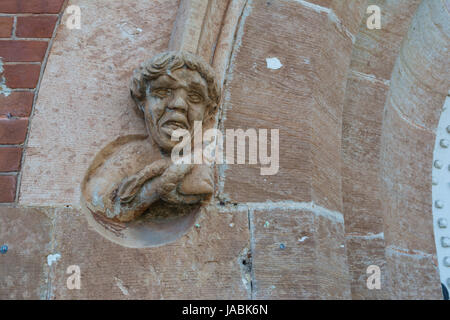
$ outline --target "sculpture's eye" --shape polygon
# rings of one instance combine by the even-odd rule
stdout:
[[[198,103],[202,102],[203,98],[202,95],[199,94],[193,91],[191,91],[190,93],[189,91],[188,97],[190,101],[194,103]]]
[[[171,95],[171,89],[163,88],[158,88],[160,89],[156,89],[152,90],[152,94],[158,97],[163,98],[167,97]]]

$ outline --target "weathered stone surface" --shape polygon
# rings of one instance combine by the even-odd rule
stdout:
[[[436,250],[433,234],[432,215],[431,174],[433,148],[435,143],[435,130],[442,105],[448,92],[449,79],[448,56],[448,32],[450,24],[444,2],[422,1],[416,13],[407,36],[404,41],[391,80],[391,88],[386,105],[383,126],[381,155],[383,191],[382,197],[384,209],[385,235],[386,243],[394,252],[388,267],[393,289],[392,297],[435,297],[433,289],[439,282],[438,272],[432,272],[432,268],[436,269],[437,262],[431,263]],[[418,263],[412,263],[415,259]]]
[[[435,136],[432,132],[415,126],[401,118],[397,110],[388,104],[386,107],[381,151],[382,179],[382,198],[384,214],[385,235],[387,244],[403,248],[431,253],[435,251],[432,222],[431,174],[433,158],[433,151]]]
[[[376,235],[364,236],[347,236],[346,242],[349,268],[351,279],[351,287],[352,299],[359,300],[388,299],[390,294],[389,287],[389,276],[387,273],[385,253],[385,242],[381,233]],[[381,289],[368,289],[367,284],[368,277],[373,273],[367,274],[367,268],[370,266],[379,266],[381,273]]]
[[[443,297],[439,276],[437,263],[435,255],[424,254],[421,252],[413,252],[392,247],[388,247],[386,251],[387,265],[389,269],[389,287],[391,299],[413,299],[422,300],[426,299],[441,300]]]
[[[450,24],[449,15],[444,5],[444,1],[423,1],[411,23],[410,29],[404,41],[400,55],[392,75],[391,88],[392,102],[405,117],[415,124],[433,130],[437,127],[442,107],[450,87]]]
[[[383,113],[388,87],[381,82],[350,75],[347,84],[347,93],[344,105],[342,133],[342,154],[343,158],[342,179],[344,213],[346,224],[346,232],[364,235],[370,233],[376,234],[383,231],[383,213],[380,195],[380,147],[383,118]]]
[[[51,220],[41,211],[34,209],[0,207],[0,246],[5,244],[9,247],[7,253],[0,255],[0,300],[13,299],[44,299],[47,287],[47,278],[46,257],[50,252],[51,226]]]
[[[239,255],[244,249],[249,247],[248,214],[246,208],[239,209],[218,210],[210,206],[200,214],[195,228],[190,229],[188,233],[172,244],[154,248],[138,249],[125,248],[109,241],[88,227],[85,216],[72,209],[59,209],[55,210],[54,252],[61,255],[60,260],[52,266],[51,281],[51,299],[245,299],[249,298],[249,293],[242,280],[246,276],[241,270]],[[81,290],[68,290],[66,286],[66,268],[71,265],[79,265],[81,273]]]
[[[344,230],[343,221],[338,219],[307,210],[281,209],[274,209],[270,210],[257,210],[251,212],[252,244],[252,261],[253,297],[257,299],[346,299],[350,298],[350,289],[344,242]]]
[[[278,200],[314,201],[321,205],[334,210],[341,210],[340,154],[341,114],[346,74],[350,56],[352,43],[350,38],[337,30],[335,25],[324,12],[318,12],[297,2],[285,1],[253,1],[251,10],[246,18],[240,47],[233,61],[229,85],[226,92],[224,129],[231,128],[255,128],[280,129],[280,168],[278,174],[271,176],[261,176],[258,168],[249,166],[229,165],[226,169],[222,196],[236,202]],[[266,58],[277,57],[283,65],[279,70],[267,69]]]
[[[357,33],[360,22],[363,15],[365,11],[367,0],[310,0],[304,1],[305,5],[312,4],[317,5],[326,9],[331,9],[337,17],[339,22],[338,23],[348,30],[348,32],[354,35]],[[317,8],[317,10],[321,10],[321,8]],[[334,19],[331,16],[330,19]]]
[[[158,52],[166,51],[177,9],[178,1],[130,1],[108,0],[94,1],[81,0],[68,2],[79,5],[82,11],[82,28],[70,30],[62,24],[58,30],[41,84],[39,96],[35,109],[23,173],[20,202],[24,204],[71,204],[78,203],[80,196],[79,187],[85,171],[97,151],[119,135],[138,133],[144,133],[144,123],[135,112],[128,85],[133,68]]]
[[[176,131],[182,130],[195,140],[197,134],[203,135],[206,130],[203,126],[215,117],[220,98],[220,91],[212,67],[200,57],[185,51],[168,51],[151,58],[134,71],[130,90],[137,107],[142,113],[146,126],[148,136],[122,136],[99,151],[86,173],[82,186],[82,194],[90,213],[99,215],[109,221],[124,222],[136,221],[144,212],[151,210],[154,204],[160,200],[167,204],[176,205],[182,212],[182,207],[197,204],[209,198],[214,191],[213,171],[210,166],[195,164],[192,155],[203,151],[203,143],[193,142],[194,148],[189,154],[189,164],[174,163],[173,152],[179,141],[173,139]]]
[[[359,30],[357,34],[351,61],[351,69],[355,71],[374,76],[379,79],[389,80],[403,40],[409,28],[413,16],[418,6],[422,0],[368,0],[367,5],[375,5],[379,6],[382,14],[381,25],[381,29],[368,29],[366,19],[362,20]],[[364,17],[368,18],[368,14]]]
[[[82,10],[82,30],[70,30],[61,25],[43,80],[26,156],[21,202],[25,205],[73,204],[75,209],[49,209],[46,213],[55,220],[52,242],[48,217],[39,211],[25,209],[6,214],[0,209],[0,243],[13,240],[8,253],[0,256],[0,298],[124,299],[137,298],[295,298],[414,299],[441,298],[432,228],[431,203],[431,171],[434,130],[448,87],[448,15],[449,1],[423,0],[424,7],[410,26],[411,17],[421,0],[368,0],[367,4],[378,4],[382,11],[382,30],[368,30],[362,16],[367,6],[365,0],[254,0],[248,2],[247,10],[241,15],[242,1],[233,1],[228,8],[237,14],[229,19],[242,22],[227,83],[224,128],[252,128],[280,129],[280,172],[274,176],[261,176],[259,166],[229,166],[220,171],[220,196],[234,202],[243,202],[252,208],[249,234],[246,206],[224,207],[218,212],[210,206],[199,216],[198,225],[172,244],[156,248],[140,249],[124,248],[105,239],[89,227],[78,209],[79,185],[85,171],[96,152],[118,136],[144,133],[144,125],[134,113],[128,89],[130,70],[155,53],[167,49],[179,1],[106,1],[70,0],[67,4],[79,4]],[[202,21],[198,47],[207,58],[219,52],[220,66],[227,66],[228,54],[220,54],[222,44],[230,49],[234,33],[227,26],[228,40],[220,41],[223,30],[210,23],[225,10],[226,1],[208,3],[202,11],[214,13]],[[14,87],[35,86],[40,68],[5,64],[6,84]],[[16,175],[0,177],[0,202],[15,200]],[[382,269],[382,290],[368,290],[366,268],[373,263]],[[67,266],[75,264],[81,267],[81,291],[66,288]],[[23,61],[40,61],[40,56],[29,55],[28,49],[19,53],[4,46],[5,62],[18,57]],[[344,214],[345,224],[330,211],[298,209],[311,201]],[[1,101],[0,113],[6,117],[10,111],[12,95]],[[266,68],[266,58],[277,57],[283,66],[276,70]],[[33,12],[49,9],[31,0],[22,10]],[[62,255],[49,269],[44,258],[50,253]],[[5,0],[0,9],[17,10],[17,0]],[[20,77],[32,83],[14,83],[12,70],[20,71]],[[15,255],[24,235],[31,237],[24,246],[24,252]],[[24,110],[12,116],[28,116],[31,105],[28,99]],[[14,265],[2,263],[9,257],[13,257]],[[62,0],[48,0],[50,4],[62,5]],[[295,208],[280,210],[286,203]],[[352,51],[351,38],[357,39]]]

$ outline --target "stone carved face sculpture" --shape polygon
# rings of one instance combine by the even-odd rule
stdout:
[[[188,130],[192,137],[195,121],[205,121],[214,113],[219,99],[219,91],[214,78],[214,72],[208,64],[191,54],[183,52],[168,52],[159,55],[143,64],[139,69],[135,70],[131,86],[131,94],[140,110],[144,113],[145,122],[149,133],[161,149],[167,152],[171,150],[178,142],[171,139],[173,131],[180,129]]]
[[[172,132],[178,129],[185,129],[194,137],[194,123],[199,121],[205,124],[205,129],[214,123],[214,116],[220,96],[214,72],[210,66],[200,58],[187,52],[164,52],[145,62],[134,71],[131,81],[131,95],[144,118],[148,135],[124,135],[111,142],[98,153],[89,167],[82,185],[82,193],[89,221],[99,232],[114,241],[131,246],[149,246],[162,243],[172,238],[193,223],[196,211],[202,201],[206,199],[213,193],[214,185],[211,167],[197,164],[179,164],[172,161],[170,152],[179,141],[172,141]],[[168,217],[167,221],[161,218]]]

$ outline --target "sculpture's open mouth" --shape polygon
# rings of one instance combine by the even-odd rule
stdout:
[[[172,135],[173,131],[177,130],[178,129],[182,129],[189,130],[189,125],[186,120],[185,117],[178,115],[173,115],[164,121],[161,126],[161,131],[162,131],[170,136]]]
[[[173,130],[180,129],[187,129],[187,127],[184,123],[175,121],[167,121],[167,122],[163,124],[163,128],[169,128]]]

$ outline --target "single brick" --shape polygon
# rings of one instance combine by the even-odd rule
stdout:
[[[19,171],[20,169],[22,153],[23,148],[19,147],[0,147],[0,172],[8,172]]]
[[[0,0],[0,13],[59,13],[64,2],[64,0]]]
[[[48,44],[46,41],[38,41],[16,40],[0,40],[0,57],[2,57],[3,62],[41,62],[45,55]]]
[[[4,76],[6,80],[6,86],[9,88],[29,88],[31,89],[36,87],[39,78],[41,65],[29,64],[19,64],[15,65],[4,65]]]
[[[0,37],[3,38],[9,38],[12,34],[13,21],[13,17],[0,17]]]
[[[16,187],[16,176],[0,176],[0,203],[11,203],[15,201]]]
[[[58,16],[27,16],[23,17],[18,17],[16,27],[16,37],[31,38],[51,38],[57,21]]]
[[[0,116],[9,116],[7,115],[18,117],[29,117],[31,113],[34,96],[34,92],[16,92],[18,91],[10,93],[8,96],[0,95]]]
[[[27,132],[28,124],[28,119],[0,119],[0,144],[13,145],[18,144],[22,144],[25,140]]]

